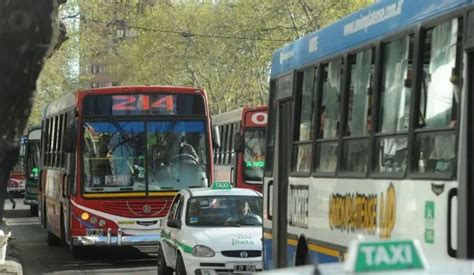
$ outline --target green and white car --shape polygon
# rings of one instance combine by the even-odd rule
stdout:
[[[262,245],[261,241],[262,233],[262,194],[253,190],[230,188],[225,184],[221,184],[219,189],[203,188],[182,190],[176,195],[164,224],[159,245],[158,260],[158,274],[172,274],[175,270],[177,275],[186,274],[193,274],[242,273],[250,273],[262,270]],[[216,188],[216,183],[212,186]]]

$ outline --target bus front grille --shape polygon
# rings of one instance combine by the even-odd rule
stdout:
[[[145,200],[117,201],[113,201],[103,202],[103,207],[104,211],[110,214],[126,217],[139,217],[143,218],[152,217],[162,217],[167,214],[172,202],[172,198],[160,198],[160,200],[155,199],[152,201]]]

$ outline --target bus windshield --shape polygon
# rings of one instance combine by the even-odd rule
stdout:
[[[83,152],[84,192],[125,192],[173,190],[197,186],[207,186],[207,147],[205,141],[205,121],[126,121],[122,120],[116,121],[110,117],[109,121],[90,121],[84,123],[84,147]]]
[[[264,165],[265,165],[264,157],[265,135],[265,129],[264,128],[260,129],[247,129],[244,134],[245,141],[244,164],[244,180],[247,182],[262,182],[263,178]]]

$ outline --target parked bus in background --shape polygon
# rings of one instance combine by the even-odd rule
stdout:
[[[262,188],[264,167],[265,163],[264,158],[264,148],[268,108],[267,106],[259,106],[257,107],[245,107],[212,116],[212,125],[218,127],[221,140],[221,144],[220,148],[214,148],[214,168],[216,181],[224,181],[231,182],[235,187],[252,189],[261,192]]]
[[[10,171],[10,176],[7,185],[7,190],[10,196],[18,196],[23,197],[25,190],[25,183],[24,162],[26,138],[26,137],[22,135],[20,142],[20,146],[18,158],[11,172]]]
[[[25,179],[25,191],[24,204],[30,206],[31,215],[38,215],[38,194],[39,172],[40,163],[41,133],[41,126],[30,127],[26,136],[25,145],[24,169]]]
[[[94,89],[70,93],[45,107],[42,126],[42,158],[40,194],[41,216],[42,223],[47,230],[48,245],[69,244],[75,257],[80,256],[83,246],[118,245],[140,245],[157,244],[163,218],[167,213],[177,190],[193,187],[206,187],[212,179],[212,167],[210,119],[205,91],[196,88],[157,86],[129,86]]]
[[[472,262],[459,260],[474,257],[473,231],[474,227],[474,133],[473,129],[474,105],[473,95],[474,65],[474,2],[470,0],[436,1],[384,0],[350,15],[325,28],[309,34],[275,51],[271,65],[269,123],[266,144],[266,168],[264,182],[264,263],[266,269],[312,263],[343,261],[350,242],[360,234],[369,240],[394,239],[418,239],[430,263],[454,263],[459,269],[445,271],[455,274],[467,266],[470,273]]]

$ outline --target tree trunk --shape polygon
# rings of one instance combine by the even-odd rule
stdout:
[[[0,93],[1,97],[0,104],[0,180],[2,196],[0,196],[0,222],[3,216],[3,207],[6,196],[6,187],[10,173],[18,157],[19,142],[24,130],[31,111],[33,93],[36,87],[36,81],[42,68],[45,57],[49,56],[60,44],[65,37],[65,32],[60,32],[59,24],[54,20],[57,18],[58,6],[66,0],[7,0],[0,3],[0,65]],[[64,35],[58,39],[60,34]]]

